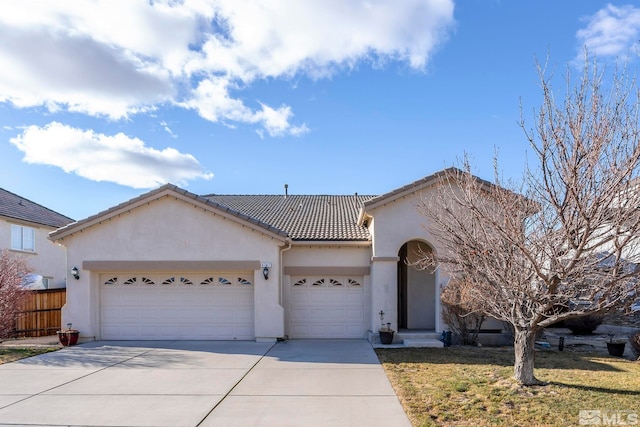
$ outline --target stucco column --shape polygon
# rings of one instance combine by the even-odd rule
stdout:
[[[81,260],[73,251],[69,251],[66,272],[67,276],[66,280],[67,284],[66,291],[66,302],[61,311],[61,329],[66,328],[68,323],[72,323],[72,328],[79,330],[80,334],[79,338],[80,342],[96,340],[100,335],[98,328],[99,312],[99,285],[97,275],[88,270],[83,270]],[[75,279],[69,271],[76,266],[79,270],[79,278]]]
[[[385,257],[375,256],[371,260],[371,324],[373,325],[372,332],[377,332],[381,324],[379,314],[381,310],[385,313],[384,323],[391,323],[391,327],[397,331],[397,264],[400,258],[396,256]]]
[[[254,273],[254,279],[255,283],[254,294],[254,330],[256,341],[261,342],[275,342],[277,338],[284,336],[284,310],[280,303],[279,265],[273,262],[268,279],[265,279],[262,272],[262,268]]]

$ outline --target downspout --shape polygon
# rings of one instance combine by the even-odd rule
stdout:
[[[283,279],[284,275],[283,254],[284,252],[290,250],[292,247],[292,243],[289,237],[286,241],[287,246],[280,249],[279,256],[279,302],[280,306],[283,306]]]

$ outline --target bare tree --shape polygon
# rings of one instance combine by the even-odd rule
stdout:
[[[638,126],[639,101],[635,81],[629,78],[626,69],[616,70],[607,86],[596,64],[585,61],[583,72],[574,86],[569,71],[566,77],[567,91],[562,102],[557,104],[543,67],[537,66],[544,97],[541,108],[535,112],[536,122],[534,129],[528,129],[522,119],[521,125],[536,157],[537,165],[526,168],[521,184],[501,181],[496,160],[494,183],[472,176],[468,159],[464,160],[463,170],[452,168],[442,173],[434,196],[423,200],[421,210],[428,217],[427,229],[439,242],[440,251],[424,259],[425,263],[437,262],[446,267],[453,279],[464,278],[468,282],[467,302],[471,308],[508,323],[513,327],[515,356],[514,373],[517,381],[525,385],[541,384],[534,375],[534,348],[536,335],[544,328],[562,320],[618,308],[628,303],[638,290],[638,272],[633,263],[639,262],[638,239],[640,232],[640,144]]]
[[[15,255],[5,249],[0,254],[0,339],[10,337],[15,331],[17,317],[25,298],[29,292],[20,286],[23,278],[31,271],[24,258]]]

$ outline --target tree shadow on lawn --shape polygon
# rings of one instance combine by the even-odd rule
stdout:
[[[606,393],[610,394],[621,395],[640,396],[640,391],[636,390],[615,389],[609,388],[591,386],[587,386],[578,384],[573,384],[555,381],[550,381],[546,384],[550,385],[554,385],[560,387],[570,388],[584,391],[600,393]]]
[[[472,365],[491,365],[501,367],[509,367],[514,365],[514,347],[485,347],[456,346],[445,348],[418,348],[396,349],[375,349],[381,362],[393,364],[412,363]],[[623,371],[609,362],[606,356],[588,353],[566,352],[561,352],[549,350],[537,350],[535,356],[535,369],[555,369],[621,372]],[[624,362],[624,359],[610,358],[610,362]]]

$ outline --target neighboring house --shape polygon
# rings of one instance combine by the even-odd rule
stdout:
[[[72,222],[72,219],[49,209],[4,189],[0,188],[0,249],[8,249],[12,252],[23,256],[33,271],[30,277],[32,283],[25,283],[31,287],[40,289],[53,288],[64,288],[66,284],[66,248],[47,239],[49,233]]]
[[[419,250],[437,250],[437,245],[422,227],[427,219],[416,210],[421,197],[428,197],[440,175],[435,174],[380,196],[344,195],[287,195],[243,195],[196,195],[172,185],[166,185],[83,220],[68,225],[50,234],[50,239],[67,247],[69,284],[62,321],[80,330],[82,339],[211,339],[272,341],[280,337],[301,338],[366,338],[369,331],[379,330],[381,309],[393,328],[439,331],[444,329],[440,314],[440,288],[449,280],[442,271],[419,271],[407,265]],[[69,272],[78,268],[77,281]]]

